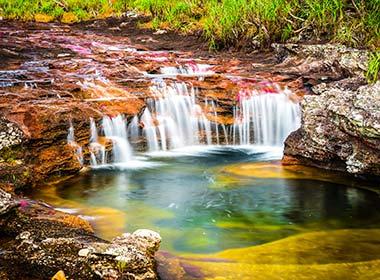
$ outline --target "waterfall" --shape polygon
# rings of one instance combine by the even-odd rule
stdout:
[[[172,76],[179,75],[195,76],[200,75],[213,75],[214,73],[211,69],[210,71],[211,66],[207,64],[205,64],[187,63],[189,64],[182,65],[184,66],[180,65],[177,67],[173,66],[169,66],[161,67],[160,72],[164,75]]]
[[[269,91],[263,90],[252,90],[242,89],[238,96],[238,105],[233,107],[233,117],[234,121],[232,125],[218,124],[218,104],[207,96],[201,105],[197,103],[197,89],[184,83],[174,83],[169,85],[161,81],[151,87],[152,96],[147,102],[147,106],[140,117],[134,116],[128,125],[123,115],[118,115],[114,117],[104,116],[99,130],[94,119],[90,118],[90,139],[89,144],[90,160],[91,166],[103,165],[107,163],[123,163],[130,162],[132,158],[132,149],[128,141],[130,140],[137,144],[143,136],[147,145],[147,150],[151,152],[164,151],[196,145],[230,144],[235,145],[257,145],[281,147],[287,136],[300,126],[300,109],[298,104],[292,101],[293,94],[287,89],[281,91],[279,87],[272,86],[273,90]],[[75,141],[73,125],[70,123],[67,139],[68,143],[74,147],[79,161],[83,164],[82,148]],[[108,161],[106,145],[112,141],[112,162]]]
[[[89,146],[90,154],[90,160],[91,166],[96,166],[100,163],[101,164],[105,164],[106,162],[106,151],[105,147],[98,142],[99,137],[98,135],[98,131],[96,125],[96,124],[93,118],[90,118],[90,148]]]
[[[134,116],[129,126],[128,127],[128,135],[132,141],[137,141],[140,135],[139,124],[139,120],[138,116]]]
[[[112,152],[113,156],[112,163],[124,163],[129,161],[132,157],[132,150],[129,143],[128,138],[127,127],[127,123],[125,119],[121,114],[115,117],[104,116],[101,123],[102,128],[101,131],[102,133],[99,137],[98,129],[94,120],[90,117],[90,141],[89,145],[90,157],[90,162],[91,166],[97,166],[101,163],[103,165],[107,163],[107,154],[105,145],[108,140],[112,141]]]
[[[97,142],[98,140],[98,134],[96,124],[93,118],[90,118],[90,142]]]
[[[81,166],[83,165],[83,153],[82,148],[75,140],[74,128],[72,122],[70,121],[68,134],[67,137],[67,143],[72,147],[75,149],[75,154]]]
[[[70,122],[69,129],[67,137],[67,140],[68,144],[72,145],[72,144],[76,143],[75,140],[74,132],[74,128],[72,122]]]
[[[141,118],[143,129],[143,134],[146,138],[149,151],[165,150],[179,148],[186,146],[204,144],[212,144],[212,127],[210,122],[200,106],[196,102],[196,92],[193,87],[189,87],[184,83],[175,83],[170,86],[165,84],[155,85],[151,89],[155,97],[150,101]]]
[[[132,150],[129,143],[127,136],[127,127],[126,121],[122,115],[117,116],[112,118],[104,115],[102,122],[103,131],[105,138],[111,140],[113,144],[113,149],[112,147],[113,155],[113,161],[116,163],[124,163],[129,161],[132,157]]]
[[[240,101],[240,106],[234,110],[233,141],[234,144],[246,145],[253,144],[271,146],[282,146],[286,138],[289,134],[300,126],[300,110],[299,105],[293,102],[289,97],[292,93],[288,90],[272,93],[261,93],[253,92],[249,95],[243,97]]]

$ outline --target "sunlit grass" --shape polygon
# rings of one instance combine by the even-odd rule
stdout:
[[[368,68],[366,73],[366,77],[369,83],[374,83],[379,79],[380,63],[380,52],[375,52],[370,55],[370,56],[368,64]]]
[[[120,14],[132,9],[152,17],[151,27],[156,29],[163,28],[172,29],[183,32],[201,31],[209,42],[211,47],[219,48],[233,45],[248,44],[252,43],[264,47],[274,41],[285,41],[290,39],[311,40],[329,40],[356,47],[366,47],[377,51],[380,46],[380,0],[251,0],[110,0],[0,0],[0,15],[5,18],[31,20],[36,19],[36,15],[49,15],[53,20],[71,19],[63,21],[72,22]]]

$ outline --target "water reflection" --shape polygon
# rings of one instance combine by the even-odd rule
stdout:
[[[216,149],[205,154],[177,157],[156,157],[152,160],[166,163],[153,168],[120,172],[109,170],[96,170],[64,183],[58,188],[56,200],[74,201],[78,204],[79,213],[96,216],[94,223],[95,228],[103,237],[110,238],[122,231],[130,231],[143,227],[159,231],[163,238],[163,248],[173,252],[206,253],[261,244],[305,232],[346,228],[377,228],[380,223],[380,198],[372,192],[353,188],[329,181],[320,181],[314,178],[318,172],[305,177],[296,172],[287,178],[276,176],[271,177],[263,169],[259,172],[252,172],[253,176],[243,176],[225,172],[225,167],[234,164],[234,168],[245,167],[240,163],[259,161],[269,155],[265,152],[249,153],[240,150],[224,149]],[[268,163],[268,168],[279,168],[278,164]],[[118,217],[118,222],[110,217],[111,213]],[[119,224],[118,230],[114,230],[113,223]],[[106,209],[103,215],[98,209]],[[260,178],[261,171],[264,176]]]

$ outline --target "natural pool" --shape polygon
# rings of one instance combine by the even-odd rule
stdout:
[[[146,228],[159,232],[163,239],[161,249],[173,255],[184,257],[183,263],[197,267],[197,273],[192,268],[185,271],[186,277],[204,278],[208,275],[225,277],[229,279],[249,279],[252,272],[263,268],[254,265],[317,265],[375,261],[380,251],[380,205],[380,197],[376,192],[355,187],[362,183],[338,174],[307,167],[281,165],[278,160],[282,150],[268,147],[188,147],[181,150],[139,155],[137,159],[129,164],[100,167],[57,185],[44,188],[34,194],[34,198],[41,199],[61,209],[79,214],[90,221],[100,236],[109,239],[123,232]],[[227,260],[227,266],[218,267],[221,261],[209,261],[209,258]],[[233,278],[237,270],[243,273],[240,278]],[[182,278],[178,276],[162,276],[169,279]],[[230,268],[232,262],[240,266]],[[308,268],[310,274],[314,269]],[[263,277],[268,274],[261,272]]]

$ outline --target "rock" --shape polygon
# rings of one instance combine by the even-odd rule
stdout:
[[[78,253],[79,256],[82,257],[87,257],[89,255],[90,251],[89,249],[81,249]]]
[[[295,158],[301,162],[319,167],[344,171],[355,174],[380,175],[380,81],[372,85],[366,85],[351,89],[347,85],[342,87],[342,81],[339,86],[334,84],[328,85],[320,85],[314,89],[319,95],[305,96],[302,105],[302,125],[300,129],[290,135],[285,142],[285,161]]]
[[[5,269],[10,279],[20,279],[24,276],[45,279],[47,275],[55,275],[58,280],[56,272],[60,270],[64,271],[68,279],[157,279],[154,255],[158,249],[161,238],[157,233],[147,230],[139,230],[132,234],[126,233],[109,242],[96,237],[86,221],[78,221],[78,217],[57,211],[43,204],[30,200],[18,200],[10,194],[0,189],[0,237],[5,234],[12,239],[5,242],[0,242],[0,250],[4,248],[17,248],[17,250],[3,250],[0,256],[0,263],[5,264]]]
[[[311,45],[303,44],[272,44],[272,47],[275,51],[279,60],[281,61],[288,60],[293,60],[297,58],[311,58],[312,61],[323,61],[327,64],[333,64],[337,62],[341,68],[348,72],[352,76],[357,76],[364,77],[365,72],[367,69],[369,51],[356,49],[337,44],[309,44]]]
[[[158,233],[151,230],[145,229],[138,229],[140,230],[136,230],[132,235],[143,240],[145,240],[148,242],[146,243],[150,250],[156,251],[160,245],[161,239],[160,235]]]
[[[10,194],[0,189],[0,215],[2,215],[6,214],[14,208],[18,206],[18,202],[14,200]]]
[[[159,35],[166,34],[167,32],[167,30],[164,30],[160,29],[158,30],[152,34]]]

